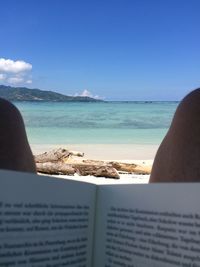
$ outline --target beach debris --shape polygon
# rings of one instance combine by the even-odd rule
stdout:
[[[83,157],[84,155],[84,153],[83,152],[75,151],[68,151],[70,152],[70,156],[74,156]]]
[[[58,148],[60,149],[55,149],[45,153],[35,156],[36,167],[38,172],[49,174],[54,174],[73,175],[77,174],[83,176],[91,175],[97,177],[101,177],[118,179],[120,178],[119,173],[123,172],[127,173],[136,174],[151,174],[151,166],[140,165],[133,163],[126,163],[118,161],[106,161],[100,160],[80,159],[76,157],[83,157],[84,153],[76,151],[70,151],[63,148]]]
[[[151,168],[153,167],[149,166],[144,166],[132,163],[127,163],[112,161],[114,162],[109,162],[112,166],[114,168],[119,171],[131,173],[138,174],[150,174],[151,172]]]
[[[36,163],[36,167],[38,172],[49,174],[58,174],[69,175],[73,175],[76,173],[79,175],[84,176],[91,175],[97,177],[104,177],[108,178],[119,179],[120,177],[117,171],[113,167],[108,165],[107,166],[101,165],[103,166],[98,165],[84,164],[69,164],[61,162],[46,162],[44,163]]]
[[[70,151],[66,149],[62,148],[59,148],[37,155],[34,156],[35,160],[36,163],[53,162],[63,161],[65,159],[71,156],[75,156],[82,157],[84,156],[84,153],[76,151]]]
[[[53,175],[54,174],[73,175],[76,173],[75,167],[74,169],[72,165],[63,164],[63,162],[45,162],[41,163],[36,163],[36,167],[38,172],[42,173],[51,174]]]
[[[140,174],[150,174],[151,172],[151,166],[144,166],[132,163],[126,163],[118,161],[106,161],[88,160],[82,160],[82,162],[87,163],[94,164],[98,164],[102,165],[103,164],[108,164],[110,165],[118,171],[131,173]]]
[[[120,177],[116,169],[109,165],[110,164],[105,165],[101,165],[87,164],[76,164],[72,166],[75,168],[76,168],[77,173],[82,176],[92,175],[96,177],[104,177],[108,178],[119,179]]]

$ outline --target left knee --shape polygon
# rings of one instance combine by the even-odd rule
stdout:
[[[5,169],[9,169],[21,171],[35,172],[35,165],[33,157],[27,138],[24,123],[21,115],[17,108],[11,103],[6,100],[0,98],[0,168]]]

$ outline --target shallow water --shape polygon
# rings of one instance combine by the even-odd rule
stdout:
[[[159,144],[164,136],[169,126],[178,103],[176,102],[119,102],[91,103],[82,103],[78,102],[74,103],[69,102],[65,103],[47,102],[43,103],[39,102],[19,102],[15,104],[22,113],[25,123],[29,140],[31,144],[118,144]]]

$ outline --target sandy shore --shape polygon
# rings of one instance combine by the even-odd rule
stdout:
[[[107,160],[153,160],[155,156],[156,152],[158,148],[158,145],[138,144],[78,144],[76,145],[66,144],[50,145],[52,144],[42,145],[32,144],[31,147],[34,154],[39,154],[52,149],[61,147],[69,150],[73,150],[77,151],[84,152],[85,154],[84,158],[88,159]]]
[[[72,176],[58,175],[54,175],[54,177],[65,179],[78,181],[96,184],[98,185],[105,184],[144,184],[148,183],[149,179],[149,175],[143,175],[125,174],[121,174],[120,177],[120,179],[111,179],[102,177],[86,176],[77,176],[79,175]]]
[[[123,144],[117,145],[119,144],[83,144],[71,145],[67,144],[53,145],[36,145],[32,144],[31,147],[34,154],[38,154],[43,153],[50,150],[61,147],[69,150],[76,151],[85,152],[84,159],[111,160],[116,160],[124,162],[133,163],[146,166],[151,166],[157,150],[159,146],[155,145]],[[79,176],[77,175],[73,176],[59,175],[55,175],[55,177],[72,180],[80,181],[97,184],[135,184],[148,183],[149,179],[149,175],[122,174],[120,174],[120,179],[110,179],[101,177],[87,176]]]

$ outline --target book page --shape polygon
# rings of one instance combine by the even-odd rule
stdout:
[[[94,263],[94,267],[112,267],[116,266],[131,267],[166,267],[170,266],[195,267],[200,267],[200,184],[161,184],[139,185],[115,185],[99,186],[98,191],[98,212],[96,228],[96,236]]]
[[[0,266],[22,266],[53,267],[57,266],[84,267],[91,266],[91,259],[93,235],[93,226],[96,186],[88,183],[84,183],[49,177],[6,171],[0,171]]]

